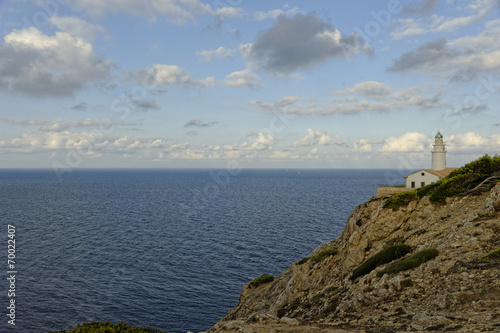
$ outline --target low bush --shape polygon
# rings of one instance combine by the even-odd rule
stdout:
[[[427,195],[436,189],[439,185],[438,183],[432,183],[434,184],[430,184],[423,187],[418,188],[416,191],[419,198],[421,198]]]
[[[452,177],[448,177],[437,182],[437,186],[428,193],[430,201],[436,203],[440,203],[444,202],[447,197],[451,197],[459,195],[463,193],[467,190],[472,188],[476,186],[475,181],[476,180],[475,175],[470,175],[465,174]],[[471,186],[467,186],[468,183]]]
[[[383,250],[375,254],[369,258],[354,270],[352,275],[349,279],[354,280],[361,276],[365,275],[369,273],[377,267],[383,264],[391,262],[402,257],[408,253],[412,250],[411,246],[404,244],[398,244],[386,248]]]
[[[265,274],[251,281],[250,284],[251,287],[257,287],[265,283],[271,282],[274,280],[274,276],[273,276]]]
[[[486,154],[482,157],[478,159],[466,164],[462,167],[458,169],[453,171],[449,176],[451,178],[459,175],[476,174],[481,177],[485,178],[496,173],[500,172],[500,156],[496,155],[493,158]]]
[[[397,194],[394,195],[387,199],[384,205],[384,208],[390,208],[394,211],[400,210],[399,209],[399,207],[407,205],[413,200],[417,199],[418,198],[416,190],[411,190],[413,191],[408,191]]]
[[[330,256],[337,254],[338,250],[336,247],[332,247],[322,251],[315,255],[310,258],[310,260],[314,263],[318,263],[320,262],[327,257]]]
[[[50,332],[48,333],[167,333],[152,328],[146,327],[148,328],[133,327],[125,323],[121,322],[117,324],[113,324],[109,322],[93,322],[91,323],[85,323],[78,326],[68,331],[64,331]]]
[[[415,268],[428,261],[435,258],[439,253],[439,251],[435,249],[427,249],[418,252],[410,256],[403,258],[400,260],[391,264],[385,269],[377,273],[377,276],[381,277],[385,274],[393,274]]]
[[[308,257],[304,258],[297,262],[298,265],[301,265],[307,262],[307,261],[311,258]]]

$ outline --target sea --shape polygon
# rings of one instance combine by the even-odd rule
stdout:
[[[0,332],[36,333],[68,330],[80,324],[94,321],[125,322],[133,326],[150,327],[171,333],[201,332],[209,329],[236,305],[244,284],[264,274],[277,276],[295,262],[307,256],[318,246],[339,236],[345,225],[348,216],[355,207],[374,196],[378,185],[391,185],[405,180],[398,170],[198,170],[74,170],[61,176],[51,170],[0,170],[0,270],[4,277],[0,283]]]

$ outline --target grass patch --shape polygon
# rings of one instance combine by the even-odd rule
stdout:
[[[146,328],[134,327],[122,322],[115,324],[108,322],[94,322],[90,323],[85,323],[78,326],[68,331],[64,331],[50,332],[48,333],[167,333],[148,327]]]
[[[482,258],[477,259],[477,263],[490,263],[490,260],[494,258],[500,258],[500,249],[498,249],[494,251],[481,257]]]
[[[439,253],[439,251],[435,249],[425,249],[414,254],[410,256],[404,258],[390,265],[385,269],[377,273],[377,276],[381,277],[385,274],[393,274],[415,268],[426,262],[435,258]]]
[[[407,205],[412,201],[418,198],[416,190],[411,190],[413,191],[408,191],[397,194],[394,195],[387,199],[384,204],[384,208],[390,208],[394,211],[398,211],[401,206],[405,206]]]
[[[337,254],[338,250],[336,247],[332,247],[322,251],[315,255],[310,258],[310,260],[314,263],[318,263],[322,261],[324,259],[330,256]]]
[[[273,276],[265,274],[251,281],[250,284],[251,287],[257,287],[265,283],[271,282],[275,279],[274,276]]]
[[[354,270],[352,275],[349,279],[354,280],[361,276],[365,275],[369,273],[377,267],[383,264],[391,262],[402,257],[408,253],[412,250],[411,246],[404,244],[399,244],[390,246],[379,252],[375,254],[369,258]]]

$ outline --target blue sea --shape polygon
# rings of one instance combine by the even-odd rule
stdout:
[[[376,193],[376,187],[400,177],[398,171],[384,170],[244,170],[237,172],[222,170],[74,170],[60,178],[51,170],[1,170],[0,178],[0,259],[3,278],[0,284],[0,332],[35,333],[70,329],[81,323],[95,321],[126,322],[135,326],[150,326],[170,333],[206,331],[237,304],[239,295],[245,283],[263,274],[277,275],[321,244],[337,237],[341,232],[351,211]],[[8,225],[15,226],[15,261],[13,269],[7,266]],[[15,296],[8,297],[9,284],[7,271],[15,270]],[[15,326],[8,324],[8,308],[10,299],[15,299]]]

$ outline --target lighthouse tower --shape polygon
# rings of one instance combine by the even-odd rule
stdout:
[[[435,137],[435,142],[431,151],[432,153],[432,170],[442,170],[446,168],[446,152],[442,134],[438,131],[438,132]]]

